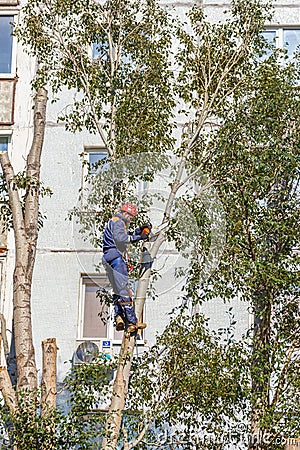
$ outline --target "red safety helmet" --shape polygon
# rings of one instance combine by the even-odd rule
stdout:
[[[137,215],[137,209],[135,205],[131,203],[128,202],[128,203],[123,204],[120,209],[120,211],[126,212],[130,214],[134,217]]]

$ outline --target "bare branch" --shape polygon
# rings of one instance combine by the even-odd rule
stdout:
[[[0,389],[2,393],[5,402],[9,409],[12,414],[16,411],[17,405],[17,400],[15,390],[13,389],[11,381],[6,367],[4,366],[0,366]]]
[[[9,347],[7,338],[6,327],[6,322],[5,318],[3,314],[0,314],[1,330],[1,334],[5,359],[9,354]]]
[[[25,212],[24,216],[27,241],[29,246],[28,265],[28,272],[31,277],[34,264],[36,247],[38,235],[38,215],[39,205],[40,183],[40,162],[42,149],[44,140],[46,117],[47,91],[42,86],[36,94],[35,99],[34,118],[34,131],[32,144],[27,158],[26,175],[29,179],[29,183],[26,188]]]
[[[153,419],[153,416],[151,415],[147,423],[143,428],[143,429],[140,433],[138,437],[130,444],[129,443],[128,450],[129,450],[135,447],[140,443],[143,442],[143,439],[151,424]]]
[[[17,227],[21,233],[16,236],[16,245],[22,245],[26,241],[25,230],[25,225],[24,221],[21,201],[16,183],[14,170],[11,163],[7,152],[0,152],[0,161],[1,165],[6,181],[8,191],[10,208],[11,208],[14,226],[15,230]]]
[[[49,338],[42,341],[43,368],[42,377],[42,385],[44,389],[42,396],[42,409],[44,415],[50,410],[56,408],[56,377],[57,351],[56,338]]]
[[[140,441],[144,444],[148,446],[152,446],[155,447],[160,448],[168,446],[175,445],[191,444],[191,441],[183,440],[182,441],[178,440],[176,441],[172,441],[160,443],[151,443],[153,442]]]

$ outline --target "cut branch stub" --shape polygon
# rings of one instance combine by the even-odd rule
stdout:
[[[48,338],[42,342],[43,365],[42,374],[42,386],[43,390],[42,399],[42,406],[43,414],[45,414],[47,410],[52,410],[56,408],[56,384],[57,362],[57,347],[55,338]]]

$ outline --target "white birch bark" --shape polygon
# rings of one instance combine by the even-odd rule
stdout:
[[[39,181],[40,175],[40,160],[44,137],[46,114],[47,92],[44,88],[40,88],[35,97],[34,122],[34,132],[32,144],[27,158],[26,175],[30,180],[26,188],[26,197],[24,211],[17,186],[14,170],[7,153],[0,153],[0,161],[7,183],[10,207],[12,212],[14,237],[15,237],[15,266],[13,278],[13,296],[14,308],[13,312],[18,379],[18,389],[23,388],[31,390],[37,388],[37,374],[32,334],[31,311],[31,289],[33,269],[35,261],[38,230]]]
[[[42,415],[47,414],[47,411],[50,411],[56,408],[56,384],[57,362],[57,347],[55,338],[49,338],[42,341],[42,354],[43,358],[42,375]]]

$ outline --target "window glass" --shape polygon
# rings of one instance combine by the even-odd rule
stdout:
[[[0,136],[0,152],[4,152],[8,151],[8,137],[6,136]]]
[[[269,45],[273,45],[275,48],[276,42],[276,31],[274,30],[266,30],[261,33],[267,42],[269,48]],[[265,47],[264,50],[265,51],[264,56],[262,59],[264,59],[268,57],[272,54],[272,49]]]
[[[88,151],[88,161],[90,165],[90,168],[89,173],[91,174],[95,174],[97,171],[97,163],[107,157],[107,152],[104,150],[100,150],[98,151],[94,150],[92,151]]]
[[[276,31],[274,30],[266,30],[262,32],[263,37],[266,39],[269,44],[271,44],[275,45],[276,35]]]
[[[99,287],[96,285],[85,285],[84,311],[83,312],[83,338],[106,338],[107,334],[107,323],[104,323],[101,317],[106,318],[107,306],[103,308],[100,304],[99,299],[96,294]]]
[[[292,57],[296,51],[298,46],[300,45],[300,29],[284,29],[283,32],[283,43],[284,47],[287,51],[288,57]]]
[[[14,17],[12,16],[0,16],[0,73],[11,73],[12,57],[12,44],[13,40],[12,31],[12,24]]]

